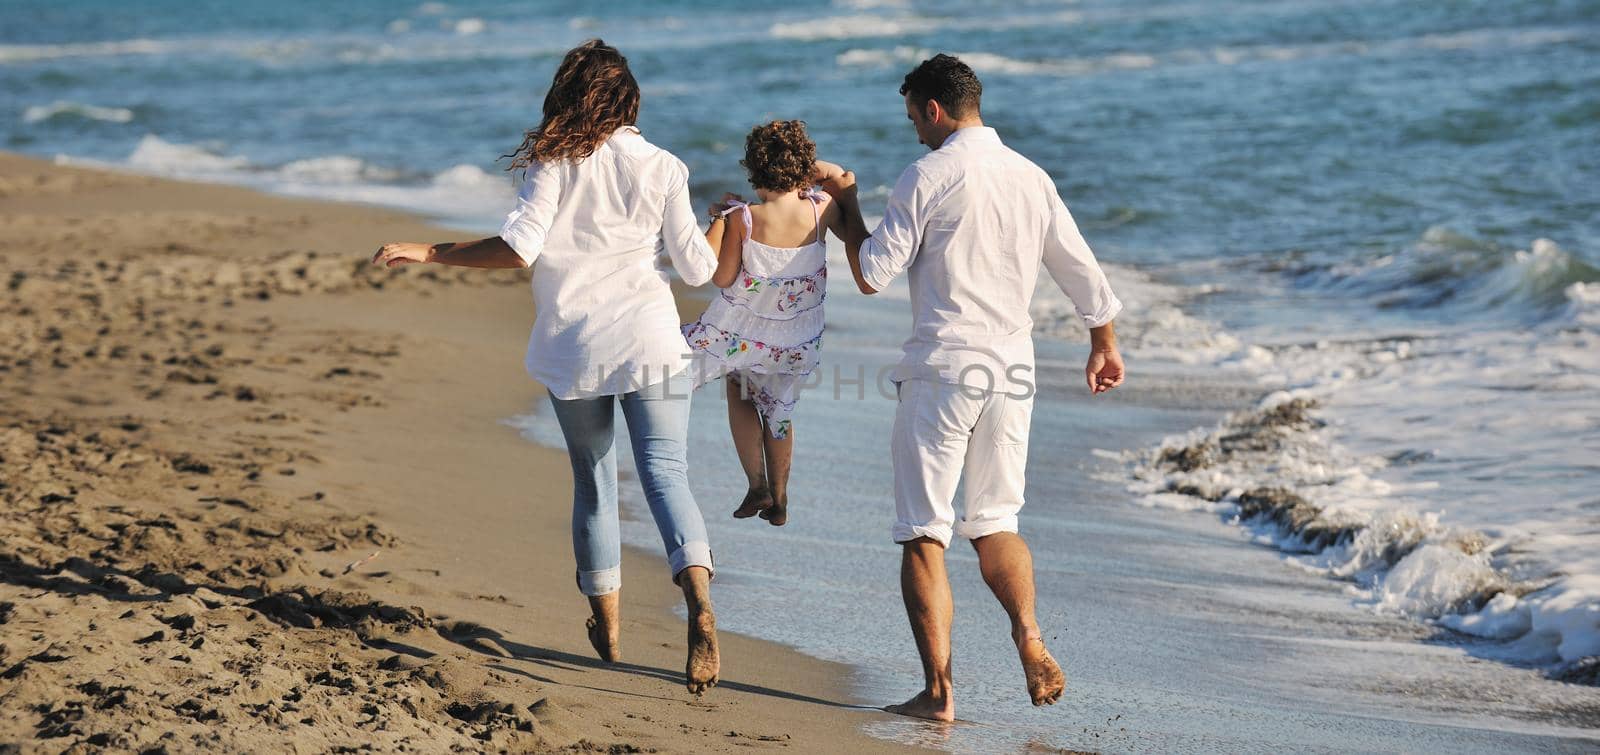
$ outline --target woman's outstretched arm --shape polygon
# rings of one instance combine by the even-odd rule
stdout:
[[[530,266],[499,236],[472,241],[429,244],[410,242],[400,242],[387,244],[380,248],[373,258],[373,264],[391,268],[414,263],[432,263],[464,267],[495,269],[522,268]]]
[[[543,249],[548,232],[555,216],[561,191],[562,174],[558,167],[543,163],[537,163],[530,167],[525,180],[519,191],[516,205],[508,215],[499,235],[473,241],[430,244],[408,242],[385,244],[374,257],[372,263],[388,267],[417,263],[432,263],[464,267],[496,269],[532,267]]]

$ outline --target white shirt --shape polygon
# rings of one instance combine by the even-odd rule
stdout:
[[[873,289],[884,290],[895,277],[908,270],[914,322],[912,335],[904,344],[904,357],[891,376],[897,381],[924,377],[1007,392],[1010,377],[1034,384],[1031,302],[1041,263],[1090,328],[1110,323],[1122,307],[1046,172],[1003,144],[992,127],[968,127],[953,132],[940,147],[917,160],[899,177],[881,223],[859,250],[863,278]]]
[[[532,284],[536,316],[525,359],[526,370],[561,400],[626,393],[660,381],[683,370],[689,364],[667,272],[658,263],[663,246],[682,280],[695,287],[711,279],[718,259],[703,235],[689,200],[686,166],[676,157],[646,141],[635,127],[622,127],[585,159],[533,165],[499,236],[533,269]]]

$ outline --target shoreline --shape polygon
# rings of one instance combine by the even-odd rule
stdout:
[[[850,667],[724,631],[722,685],[697,701],[681,687],[683,624],[671,612],[680,599],[657,554],[625,549],[623,665],[601,668],[581,631],[587,607],[569,580],[568,475],[561,452],[535,446],[502,421],[536,406],[539,390],[519,366],[531,317],[525,273],[367,269],[363,253],[381,240],[458,236],[396,211],[262,195],[253,190],[70,167],[0,152],[0,227],[20,311],[8,314],[6,381],[19,389],[4,402],[11,440],[72,438],[63,448],[128,460],[114,470],[83,463],[73,491],[45,491],[60,480],[21,478],[7,467],[6,503],[17,516],[8,535],[3,621],[35,628],[32,641],[8,641],[0,662],[16,673],[0,683],[0,738],[30,747],[83,740],[123,746],[326,748],[344,741],[527,749],[620,745],[671,751],[735,751],[750,747],[875,751],[905,749],[862,733],[861,725],[886,716],[850,699]],[[199,678],[224,680],[202,701],[172,700]],[[95,639],[78,648],[66,628],[85,625]],[[112,687],[131,704],[98,707]],[[241,549],[263,563],[225,563]],[[281,638],[275,653],[259,645],[267,635]],[[324,543],[326,530],[354,535]],[[92,289],[93,307],[73,304]]]

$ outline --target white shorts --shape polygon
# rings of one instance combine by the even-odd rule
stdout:
[[[1017,532],[1017,515],[1024,503],[1025,472],[1032,399],[1001,393],[980,392],[953,384],[927,380],[909,380],[899,384],[899,399],[891,444],[894,471],[897,520],[893,528],[893,540],[900,543],[927,536],[947,547],[953,535],[974,539],[999,532]],[[962,515],[957,521],[952,503],[965,475]]]

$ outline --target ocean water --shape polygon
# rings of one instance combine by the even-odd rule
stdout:
[[[773,117],[806,119],[823,155],[858,171],[868,212],[877,211],[901,168],[921,154],[895,90],[904,71],[935,50],[961,54],[985,80],[985,117],[1009,143],[1050,171],[1130,308],[1118,322],[1132,377],[1117,393],[1091,401],[1076,391],[1084,338],[1061,294],[1042,286],[1034,301],[1042,368],[1025,529],[1039,558],[1041,615],[1074,680],[1073,694],[1052,712],[1027,707],[999,617],[964,548],[953,548],[959,714],[974,723],[951,730],[887,726],[874,734],[973,752],[1059,747],[1116,751],[1579,749],[1600,734],[1600,693],[1562,680],[1593,680],[1600,649],[1600,130],[1600,1],[1425,3],[1396,0],[1209,2],[851,0],[712,7],[687,2],[222,4],[9,1],[0,13],[0,147],[58,159],[412,209],[467,231],[493,231],[513,189],[495,158],[516,146],[564,49],[598,35],[627,52],[646,92],[640,127],[688,163],[700,202],[744,186],[739,147],[750,124]],[[784,529],[726,519],[741,486],[715,388],[696,396],[694,482],[717,539],[724,624],[859,665],[862,696],[890,703],[915,691],[919,675],[899,607],[885,448],[893,407],[872,384],[909,327],[902,289],[868,299],[835,287],[821,381],[797,414],[796,514]],[[522,423],[534,439],[560,444],[537,413]]]

